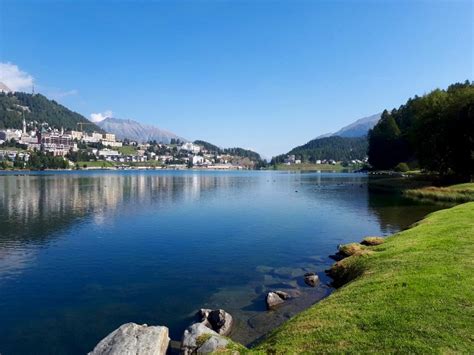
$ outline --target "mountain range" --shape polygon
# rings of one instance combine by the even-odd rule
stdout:
[[[143,124],[139,122],[129,119],[121,119],[109,117],[97,123],[97,125],[107,132],[115,134],[117,138],[122,140],[126,138],[130,140],[142,143],[150,141],[155,141],[167,144],[171,143],[171,139],[180,139],[182,142],[187,140],[171,132],[159,128],[155,126]]]
[[[315,139],[330,137],[334,136],[347,137],[361,137],[367,135],[368,131],[374,127],[380,119],[382,113],[378,113],[370,116],[359,119],[352,123],[342,128],[335,133],[331,133],[320,135]]]

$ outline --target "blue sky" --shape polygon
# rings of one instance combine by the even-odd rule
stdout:
[[[134,119],[170,130],[186,138],[207,140],[221,146],[238,146],[254,149],[268,157],[284,152],[323,133],[334,131],[356,119],[398,106],[415,94],[420,95],[437,87],[444,88],[455,81],[473,80],[473,3],[469,1],[315,1],[110,1],[44,1],[0,0],[0,62],[17,66],[22,75],[34,80],[37,90],[87,117],[94,113],[112,112],[114,117]]]

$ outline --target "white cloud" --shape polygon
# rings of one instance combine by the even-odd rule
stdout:
[[[113,112],[110,110],[106,110],[105,112],[99,113],[92,113],[90,114],[90,118],[92,122],[99,122],[105,119],[113,116]]]
[[[20,70],[18,66],[8,62],[0,62],[0,81],[13,91],[30,91],[32,88],[34,82],[34,78],[29,74],[21,70]]]

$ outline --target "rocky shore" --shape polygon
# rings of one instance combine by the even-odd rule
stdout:
[[[177,343],[170,340],[168,327],[162,326],[152,326],[129,323],[124,324],[101,340],[89,355],[138,354],[143,355],[157,355],[171,353],[187,355],[229,351],[237,353],[247,350],[239,341],[249,339],[235,326],[238,321],[229,313],[223,309],[214,309],[202,308],[195,314],[195,321],[184,330],[181,340]],[[271,282],[258,289],[260,292],[264,292],[264,298],[259,301],[265,305],[266,311],[261,312],[247,321],[251,331],[258,335],[254,339],[260,338],[293,316],[314,304],[330,293],[328,287],[322,283],[318,274],[304,267],[296,268],[275,268],[260,266],[257,271],[264,273],[264,280],[271,278]],[[338,246],[338,253],[332,257],[338,261],[325,273],[332,278],[332,287],[338,287],[356,277],[357,272],[351,269],[346,260],[350,257],[358,257],[370,254],[370,247],[383,243],[383,237],[366,237],[359,243],[352,243]],[[280,276],[290,278],[290,282],[281,282]],[[230,336],[237,341],[231,340]]]

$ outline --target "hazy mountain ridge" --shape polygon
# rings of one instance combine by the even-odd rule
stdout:
[[[172,139],[179,139],[183,141],[187,140],[171,132],[167,131],[152,125],[148,125],[129,119],[122,119],[109,117],[97,123],[99,127],[108,132],[115,134],[118,139],[127,139],[143,143],[156,140],[158,142],[169,144]]]
[[[346,137],[362,137],[367,135],[369,130],[373,128],[379,121],[381,117],[381,113],[361,118],[346,126],[334,133],[329,133],[321,135],[315,138],[317,139],[335,136]]]

